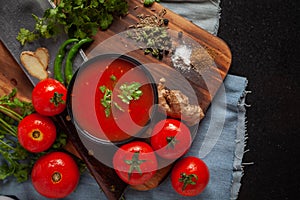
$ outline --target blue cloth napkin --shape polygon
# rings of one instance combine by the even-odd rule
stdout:
[[[219,26],[219,20],[221,12],[220,4],[220,0],[187,0],[189,1],[183,0],[161,0],[161,4],[165,7],[184,17],[200,27],[205,30],[211,33],[212,34],[217,35],[218,30]]]
[[[247,79],[243,77],[228,75],[220,88],[199,128],[199,132],[196,137],[190,150],[186,156],[190,155],[197,156],[203,159],[207,165],[210,171],[210,180],[208,185],[204,192],[195,197],[189,198],[185,198],[177,194],[173,190],[168,177],[159,187],[149,191],[138,191],[128,188],[125,193],[125,197],[129,200],[152,199],[173,200],[194,199],[217,200],[236,199],[240,185],[240,180],[242,173],[242,169],[241,165],[244,148],[245,136],[245,110],[244,103],[246,95],[245,89],[247,85]],[[79,200],[84,199],[89,200],[106,199],[105,195],[100,189],[96,182],[89,173],[85,173],[81,178],[80,183],[76,190],[65,199],[68,200]],[[20,184],[17,183],[13,180],[8,180],[4,182],[0,182],[0,194],[5,195],[14,195],[22,200],[41,200],[46,199],[38,194],[34,189],[30,181]]]

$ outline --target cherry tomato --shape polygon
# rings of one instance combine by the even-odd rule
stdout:
[[[35,110],[39,113],[46,116],[53,116],[58,114],[62,112],[66,107],[66,100],[67,90],[65,86],[61,83],[58,81],[54,79],[49,78],[47,79],[41,80],[41,81],[37,83],[32,92],[32,102]]]
[[[55,125],[51,119],[45,116],[43,116],[37,113],[32,113],[21,120],[18,126],[17,136],[20,143],[26,150],[36,153],[44,151],[51,147],[51,146],[54,142],[56,138],[56,129]]]
[[[183,123],[178,120],[174,119],[165,119],[160,121],[155,125],[153,129],[152,134],[150,141],[151,141],[151,145],[156,153],[161,157],[168,159],[176,159],[180,157],[186,153],[190,146],[192,141],[191,134],[189,128]]]
[[[78,167],[76,163],[71,156],[65,153],[61,152],[52,152],[43,156],[37,160],[33,167],[31,174],[32,183],[37,192],[44,196],[48,198],[63,198],[67,196],[74,191],[77,186],[79,181],[80,175]]]
[[[114,155],[113,160],[113,166],[115,170],[118,175],[122,180],[130,185],[139,185],[144,183],[152,177],[156,172],[158,165],[157,161],[156,156],[151,146],[144,142],[136,141],[125,144],[118,149]]]
[[[190,156],[189,156],[178,161],[173,168],[171,174],[171,180],[172,186],[176,192],[184,196],[195,196],[199,194],[204,190],[207,185],[209,181],[209,171],[207,165],[200,159],[196,157]]]

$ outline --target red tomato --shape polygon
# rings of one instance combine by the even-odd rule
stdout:
[[[36,153],[44,151],[51,147],[51,146],[54,142],[56,138],[56,129],[55,125],[51,119],[45,116],[43,116],[37,113],[32,113],[21,120],[18,126],[18,139],[21,145],[28,151]]]
[[[196,157],[190,156],[189,156],[178,161],[173,168],[171,174],[171,182],[173,187],[176,192],[184,196],[195,196],[199,194],[204,190],[207,185],[209,181],[209,171],[207,165],[200,159]]]
[[[79,181],[80,175],[78,167],[76,163],[71,156],[65,153],[61,152],[52,152],[43,156],[39,159],[37,161],[34,165],[31,174],[32,183],[37,192],[44,196],[48,198],[63,198],[67,196],[74,191],[77,186]]]
[[[168,159],[176,159],[180,157],[186,153],[190,146],[192,141],[191,134],[189,128],[183,123],[178,120],[172,119],[164,119],[166,120],[162,120],[155,125],[152,134],[150,141],[151,141],[151,145],[156,153],[161,157]]]
[[[151,146],[144,142],[136,141],[125,144],[118,149],[114,155],[113,160],[113,166],[115,170],[118,175],[122,180],[130,185],[139,185],[144,183],[152,177],[156,172],[158,165],[156,157]]]
[[[49,78],[41,81],[35,86],[32,92],[32,102],[35,110],[39,113],[46,116],[53,116],[58,114],[62,112],[66,107],[66,100],[67,90],[65,86],[61,83],[58,81],[54,79]]]

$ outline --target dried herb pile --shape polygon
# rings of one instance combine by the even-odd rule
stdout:
[[[144,50],[145,54],[150,54],[158,59],[162,59],[163,55],[167,55],[171,51],[172,47],[171,37],[168,33],[168,19],[164,18],[165,13],[166,15],[166,10],[162,9],[158,14],[148,15],[141,14],[137,16],[140,21],[135,25],[129,25],[130,30],[127,31],[127,36],[135,41],[140,44],[140,48]]]

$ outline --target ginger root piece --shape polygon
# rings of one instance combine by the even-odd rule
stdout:
[[[38,57],[36,57],[34,53],[30,51],[23,51],[20,56],[20,58],[22,65],[26,68],[30,75],[31,75],[41,80],[48,78],[48,74],[43,65]]]
[[[202,109],[199,105],[191,105],[187,96],[184,95],[181,91],[177,90],[170,90],[165,88],[165,83],[166,79],[162,78],[159,83],[157,87],[158,89],[159,109],[163,112],[164,112],[169,116],[174,118],[178,118],[186,122],[186,124],[191,126],[195,125],[200,122],[200,120],[204,118],[204,113]]]
[[[44,69],[47,70],[50,59],[50,55],[49,54],[48,49],[47,49],[43,47],[39,47],[39,49],[38,47],[34,53],[35,56],[39,58],[39,59],[43,65]]]

